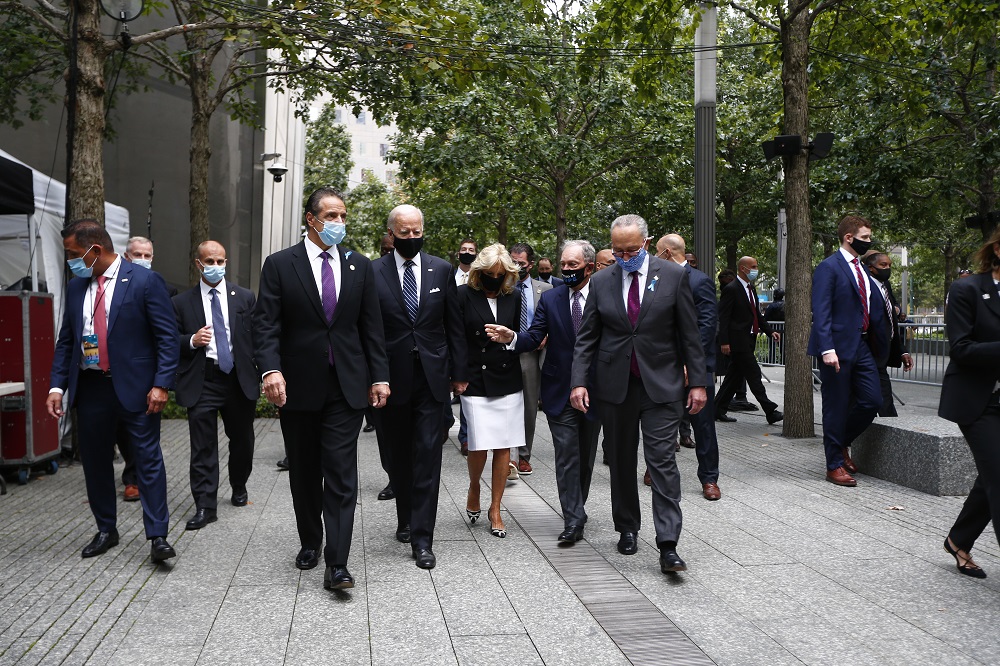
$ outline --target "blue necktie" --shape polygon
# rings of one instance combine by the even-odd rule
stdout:
[[[217,358],[220,369],[227,374],[231,372],[234,366],[233,357],[229,347],[229,343],[224,320],[219,299],[219,294],[218,289],[210,289],[213,331],[215,337]]]
[[[527,330],[529,326],[528,321],[528,304],[526,295],[527,281],[526,280],[519,283],[519,288],[521,292],[520,327],[519,332],[523,332]]]
[[[416,264],[411,260],[406,260],[404,264],[403,287],[404,303],[411,322],[415,322],[417,316],[418,304],[418,297],[415,277],[412,267]]]

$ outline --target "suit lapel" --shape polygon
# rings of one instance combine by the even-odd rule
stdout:
[[[571,339],[575,339],[575,334],[573,330],[571,312],[573,290],[567,287],[565,297],[557,300],[558,306],[557,311],[554,315],[565,329],[570,333]],[[554,314],[548,314],[550,318]]]
[[[338,244],[337,249],[340,256],[340,275],[338,279],[340,280],[340,293],[330,326],[336,322],[341,311],[340,303],[342,299],[348,297],[355,282],[358,278],[356,274],[355,265],[349,260],[354,251],[345,251]]]
[[[497,299],[498,303],[498,317],[494,318],[486,297],[484,292],[478,290],[474,290],[470,288],[473,304],[481,319],[486,323],[497,323],[499,317],[501,305],[504,299]]]
[[[435,277],[435,272],[430,266],[429,254],[420,252],[420,269],[421,275],[420,288],[420,292],[418,304],[417,320],[421,319],[423,312],[427,309],[423,307],[427,300],[432,283]]]
[[[859,304],[864,305],[861,300],[861,295],[858,286],[857,276],[852,263],[846,261],[838,249],[837,251],[836,258],[840,266],[842,271],[846,273],[850,285]],[[869,292],[872,285],[868,284]],[[869,304],[870,302],[870,292],[869,294]]]
[[[996,316],[1000,317],[1000,295],[994,282],[991,273],[985,273],[980,275],[980,287],[983,294],[983,299],[986,303],[988,309],[992,311]]]
[[[615,304],[615,308],[623,320],[625,324],[631,328],[631,324],[628,318],[626,307],[622,293],[623,289],[623,275],[621,267],[616,263],[611,269],[613,279],[609,281],[612,289],[612,300]]]
[[[300,280],[307,298],[313,306],[318,316],[326,323],[326,317],[323,309],[322,302],[310,264],[308,254],[305,248],[305,240],[296,246],[293,252],[293,268]]]
[[[654,300],[659,280],[659,274],[661,266],[658,262],[654,263],[650,257],[649,267],[646,280],[645,288],[647,292],[644,296],[641,296],[641,302],[639,314],[635,329],[640,325],[645,315],[651,306],[652,301]]]
[[[113,279],[117,281],[114,290],[108,327],[108,334],[113,330],[121,305],[124,301],[129,287],[132,283],[132,275],[134,271],[134,266],[122,258],[119,270]]]
[[[235,336],[235,331],[241,330],[242,320],[241,304],[235,288],[227,283],[227,298],[229,318],[229,331],[230,329],[229,342],[235,352],[236,346]],[[199,308],[203,313],[204,308]]]

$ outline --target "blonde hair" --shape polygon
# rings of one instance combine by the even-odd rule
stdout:
[[[504,268],[506,275],[499,292],[506,295],[512,293],[519,276],[519,267],[513,260],[503,244],[497,243],[486,247],[479,253],[471,265],[467,282],[469,287],[480,291],[484,290],[480,278],[480,272],[494,268],[498,263]]]

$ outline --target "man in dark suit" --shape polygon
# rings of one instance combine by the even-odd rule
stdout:
[[[616,266],[591,278],[590,293],[576,341],[571,379],[571,404],[585,413],[591,404],[588,388],[591,365],[597,366],[593,387],[608,440],[614,528],[621,533],[617,550],[626,555],[637,553],[641,517],[636,479],[638,436],[641,425],[645,459],[651,475],[653,514],[662,572],[686,571],[686,565],[675,551],[681,530],[680,480],[675,458],[677,427],[685,406],[696,415],[706,403],[706,371],[695,308],[686,271],[677,264],[647,255],[649,238],[646,222],[636,214],[618,217],[610,227]],[[689,386],[685,387],[685,366]]]
[[[105,228],[94,220],[80,220],[63,229],[63,242],[69,268],[78,278],[67,285],[66,304],[52,368],[50,392],[47,399],[47,410],[54,418],[63,416],[63,393],[68,389],[72,405],[77,408],[80,456],[83,464],[89,504],[99,529],[95,538],[81,551],[84,558],[102,554],[120,542],[116,522],[116,492],[112,460],[117,424],[124,421],[135,459],[146,536],[151,543],[151,559],[156,563],[176,556],[166,537],[168,529],[167,484],[160,443],[160,413],[168,399],[178,362],[177,328],[163,278],[152,271],[125,261],[114,252],[112,242]]]
[[[687,273],[695,307],[698,314],[697,324],[705,360],[707,402],[705,408],[689,417],[695,433],[695,450],[698,461],[698,477],[702,485],[703,497],[711,502],[721,498],[721,492],[718,486],[719,468],[719,451],[714,414],[714,388],[715,350],[718,314],[714,283],[710,277],[691,266],[685,255],[685,240],[678,234],[668,234],[660,239],[656,246],[664,250],[663,257],[682,266]]]
[[[525,445],[512,453],[510,479],[516,479],[521,474],[528,476],[533,472],[530,460],[534,436],[541,379],[540,371],[543,348],[518,355],[521,366],[525,415]],[[530,277],[530,271],[534,265],[535,257],[533,248],[528,243],[515,243],[509,250],[511,257],[520,268],[519,280],[514,289],[521,294],[520,331],[525,331],[530,327],[541,295],[552,288],[551,284]],[[517,462],[513,462],[516,454]]]
[[[780,333],[773,331],[761,313],[758,298],[753,284],[758,274],[757,259],[745,255],[738,262],[737,278],[722,289],[719,307],[719,339],[721,352],[729,357],[729,368],[715,400],[716,416],[721,420],[734,420],[730,417],[724,419],[737,389],[744,379],[765,412],[768,425],[782,421],[783,415],[775,403],[768,398],[761,380],[761,372],[755,356],[757,334],[763,332],[776,341],[780,341]]]
[[[590,290],[590,276],[595,271],[596,251],[590,243],[582,240],[565,241],[561,257],[561,267],[565,279],[564,283],[542,294],[531,326],[516,337],[514,348],[518,353],[534,350],[548,337],[546,352],[542,368],[540,393],[543,411],[546,415],[551,432],[555,455],[555,469],[558,492],[564,520],[564,531],[557,537],[560,545],[571,545],[583,538],[585,524],[588,519],[585,506],[589,493],[601,424],[595,408],[584,413],[573,408],[569,401],[571,388],[570,374],[576,338]],[[496,332],[498,342],[509,343],[515,338],[514,332],[501,326],[487,325],[487,329]]]
[[[877,413],[883,417],[897,417],[898,413],[894,404],[891,382],[887,371],[887,367],[902,368],[907,373],[914,364],[907,348],[904,332],[900,325],[905,318],[893,294],[890,283],[892,261],[890,255],[880,252],[871,251],[862,259],[875,281],[886,304],[886,316],[889,321],[890,342],[884,347],[876,357],[883,402]]]
[[[553,276],[553,266],[551,260],[547,257],[542,257],[538,259],[537,266],[537,272],[538,280],[550,284],[553,288],[563,284],[563,280],[557,277]]]
[[[394,251],[374,262],[374,271],[394,392],[380,415],[383,434],[391,450],[390,482],[395,494],[397,521],[396,539],[410,543],[413,557],[420,568],[431,569],[436,565],[436,557],[432,550],[441,475],[444,410],[450,407],[450,391],[460,396],[467,386],[466,340],[457,299],[457,289],[449,262],[420,251],[423,243],[423,213],[411,204],[393,208],[388,217],[388,228],[393,237]]]
[[[259,377],[253,355],[252,320],[255,298],[252,292],[225,280],[226,250],[220,243],[209,240],[198,245],[196,264],[202,276],[199,285],[172,298],[178,327],[181,363],[178,369],[175,396],[176,402],[187,409],[191,448],[190,483],[196,511],[186,524],[187,530],[196,530],[216,521],[219,483],[219,459],[217,415],[221,412],[226,434],[229,439],[229,472],[232,491],[231,504],[244,507],[248,502],[247,481],[251,473],[255,439],[253,425],[259,388]]]
[[[814,272],[811,301],[813,320],[807,352],[821,360],[820,369],[826,474],[827,481],[842,486],[857,486],[851,474],[857,470],[849,454],[848,433],[863,431],[872,421],[882,403],[882,397],[874,351],[885,348],[888,338],[889,325],[881,292],[859,259],[871,246],[871,223],[863,217],[851,215],[842,219],[838,225],[839,249],[821,262]]]
[[[354,586],[354,579],[347,568],[357,497],[357,442],[366,405],[382,408],[389,396],[389,371],[373,269],[367,257],[339,246],[346,233],[346,207],[342,197],[332,188],[319,188],[307,200],[305,219],[308,230],[304,241],[269,256],[263,265],[253,327],[257,364],[263,375],[263,390],[268,400],[279,407],[282,432],[289,461],[290,484],[301,548],[294,564],[301,569],[310,569],[318,565],[318,551],[326,533],[324,588],[346,589]]]

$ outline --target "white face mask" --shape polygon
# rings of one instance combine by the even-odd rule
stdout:
[[[143,267],[147,269],[151,269],[152,260],[133,258],[132,257],[131,262],[135,265]]]

